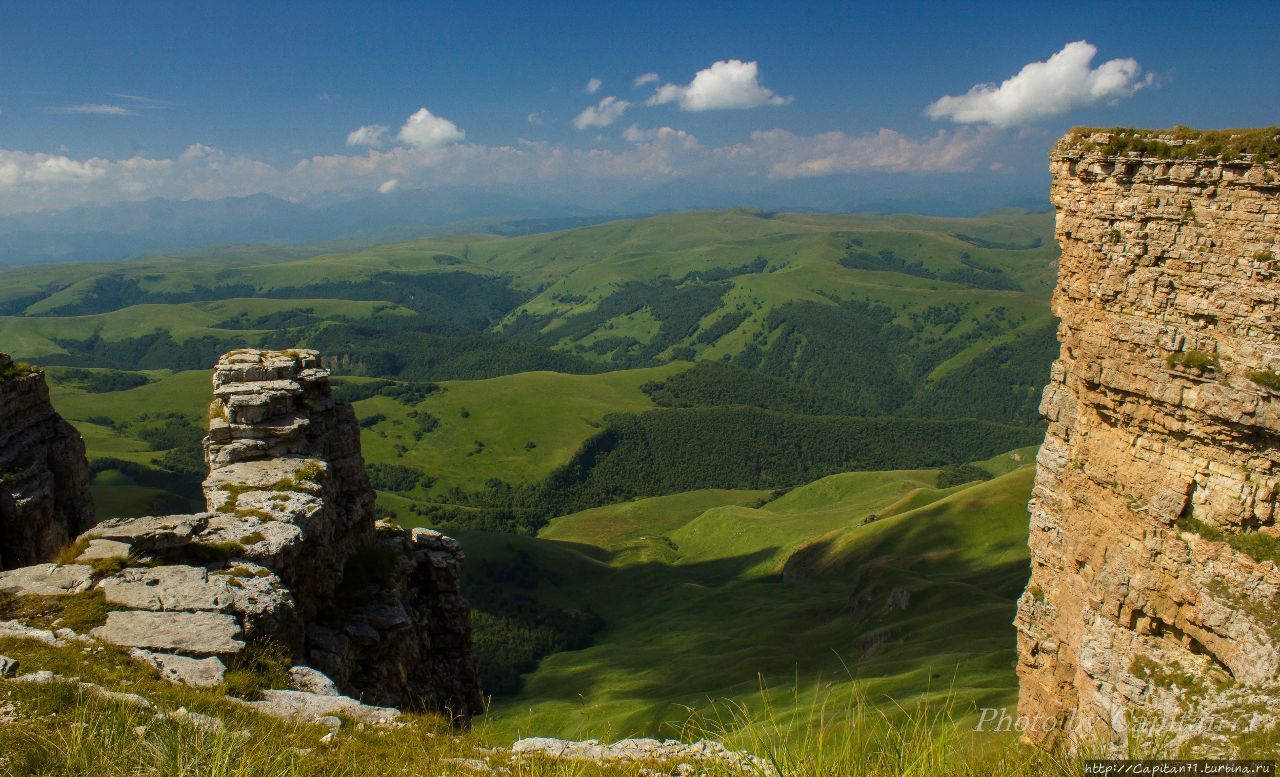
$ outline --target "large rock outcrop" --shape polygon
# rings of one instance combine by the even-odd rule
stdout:
[[[353,409],[332,399],[328,377],[315,351],[239,351],[224,355],[214,370],[209,432],[203,446],[210,472],[204,483],[206,513],[105,521],[80,536],[74,564],[44,564],[0,574],[0,592],[43,595],[99,590],[114,609],[92,636],[134,649],[137,656],[172,677],[201,686],[220,682],[227,661],[265,640],[285,645],[299,664],[297,671],[371,704],[449,712],[463,721],[480,711],[482,703],[471,641],[469,607],[458,591],[463,555],[456,542],[435,532],[374,522],[374,496],[360,451],[359,428]]]
[[[7,354],[0,354],[0,569],[9,569],[48,560],[68,541],[92,525],[94,516],[83,440],[78,432],[57,414],[50,403],[47,383],[41,370],[14,363]]]
[[[1280,663],[1280,531],[1276,506],[1280,459],[1280,168],[1251,155],[1196,154],[1195,137],[1186,131],[1176,136],[1146,136],[1145,148],[1164,152],[1107,153],[1108,134],[1075,133],[1060,141],[1051,154],[1052,192],[1062,256],[1054,304],[1062,345],[1040,408],[1050,424],[1039,458],[1031,509],[1032,576],[1017,614],[1021,714],[1031,739],[1123,742],[1127,735],[1173,721],[1174,745],[1229,749],[1235,735],[1274,724]],[[1212,717],[1219,731],[1195,727]]]

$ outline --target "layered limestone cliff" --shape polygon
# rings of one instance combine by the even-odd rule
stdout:
[[[1276,506],[1280,458],[1280,165],[1249,154],[1199,153],[1194,135],[1146,136],[1140,152],[1116,153],[1112,135],[1076,133],[1060,141],[1051,154],[1052,192],[1062,256],[1054,303],[1062,345],[1040,408],[1050,424],[1039,458],[1031,511],[1032,575],[1017,614],[1021,714],[1031,739],[1122,742],[1130,735],[1163,730],[1191,749],[1228,750],[1239,735],[1274,725],[1280,667],[1280,531]]]
[[[342,692],[376,705],[445,711],[465,720],[482,709],[467,606],[458,589],[463,554],[455,541],[427,529],[406,530],[374,520],[374,496],[360,451],[359,428],[352,407],[333,400],[327,375],[314,351],[242,351],[224,355],[214,370],[209,434],[203,445],[210,472],[204,483],[207,513],[105,521],[79,537],[73,564],[42,564],[0,574],[0,592],[50,595],[100,590],[114,609],[91,636],[127,647],[177,680],[204,685],[221,683],[228,664],[255,642],[271,641],[286,646],[297,662],[298,690],[328,689],[322,695]]]
[[[16,364],[5,354],[0,354],[0,569],[13,568],[47,560],[71,539],[93,525],[93,510],[84,445],[80,434],[57,414],[50,403],[48,387],[43,373],[36,369]]]

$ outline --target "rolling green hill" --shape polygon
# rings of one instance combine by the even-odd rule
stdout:
[[[56,407],[85,434],[100,517],[196,510],[204,468],[198,449],[210,390],[208,367],[221,352],[241,346],[318,348],[332,370],[338,399],[354,403],[380,512],[406,524],[439,526],[462,538],[468,553],[467,589],[497,732],[576,736],[670,735],[691,715],[729,702],[809,719],[829,695],[859,689],[875,704],[953,694],[962,703],[1007,703],[1014,695],[1012,604],[1026,576],[1026,512],[1034,447],[1043,434],[1035,406],[1057,348],[1047,299],[1057,264],[1048,214],[1006,213],[975,219],[775,213],[741,210],[676,214],[524,236],[461,235],[320,255],[268,248],[0,271],[0,349],[47,366]]]
[[[678,214],[519,237],[460,235],[323,255],[240,247],[211,256],[183,255],[104,264],[12,269],[0,272],[0,347],[43,364],[144,373],[151,384],[103,395],[69,379],[57,388],[86,434],[92,456],[137,465],[113,468],[111,510],[129,509],[128,493],[148,496],[132,510],[148,510],[156,495],[127,487],[164,488],[163,474],[189,475],[199,464],[168,444],[181,420],[201,424],[197,373],[227,349],[246,345],[318,348],[352,387],[365,377],[385,382],[354,397],[366,424],[365,442],[388,513],[459,525],[536,527],[556,513],[614,499],[707,487],[789,487],[842,469],[952,465],[1037,439],[1039,391],[1056,346],[1046,297],[1056,264],[1047,214],[1007,213],[976,219],[771,213],[742,209]],[[700,458],[719,462],[707,475]]]
[[[762,688],[778,713],[816,716],[824,695],[847,693],[856,680],[874,704],[910,706],[916,698],[952,694],[961,706],[1010,704],[1015,696],[1013,610],[1027,574],[1026,509],[1033,469],[1024,465],[988,482],[937,490],[933,471],[858,473],[829,477],[772,500],[762,492],[700,491],[598,508],[556,519],[535,538],[475,533],[462,537],[467,547],[492,563],[532,566],[523,580],[544,604],[597,614],[605,623],[593,645],[544,658],[517,696],[497,699],[491,714],[494,725],[514,736],[554,730],[568,736],[674,735],[693,710],[707,712],[712,701],[731,700],[758,707]]]
[[[237,345],[308,345],[322,349],[351,373],[418,379],[477,378],[540,369],[583,372],[693,358],[725,360],[837,393],[867,396],[889,410],[908,401],[902,389],[961,368],[987,351],[983,344],[1043,336],[1056,257],[1048,214],[1003,214],[980,219],[783,214],[743,210],[688,213],[510,238],[478,234],[429,239],[350,252],[298,258],[288,251],[240,249],[211,257],[158,257],[107,264],[10,269],[0,272],[0,338],[15,355],[51,363],[123,368],[196,368],[213,352]]]

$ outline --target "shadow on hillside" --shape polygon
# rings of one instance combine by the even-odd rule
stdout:
[[[600,735],[596,714],[612,712],[622,717],[609,735],[673,735],[666,723],[685,721],[688,707],[705,706],[710,699],[756,699],[762,683],[776,692],[808,690],[858,678],[882,701],[889,696],[900,702],[956,684],[970,700],[1007,701],[1017,685],[1013,672],[1015,603],[1030,573],[1023,534],[1021,556],[997,543],[988,555],[965,547],[974,541],[961,525],[905,522],[849,556],[802,580],[788,581],[781,575],[751,578],[745,573],[780,552],[778,547],[688,565],[647,562],[598,570],[589,585],[577,589],[569,579],[554,594],[602,615],[607,625],[590,648],[548,656],[509,706],[525,708],[574,706],[581,734]],[[550,540],[532,540],[561,546],[560,550],[583,553],[590,547]]]

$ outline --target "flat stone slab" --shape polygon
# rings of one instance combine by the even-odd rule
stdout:
[[[720,742],[708,740],[686,743],[674,740],[638,739],[627,739],[605,744],[597,740],[573,741],[542,737],[533,737],[517,741],[510,747],[513,757],[525,755],[541,755],[559,759],[577,759],[602,764],[619,761],[654,760],[666,761],[677,760],[701,762],[718,762],[750,774],[778,775],[776,770],[764,760],[750,753],[730,750]]]
[[[174,612],[117,611],[108,613],[106,624],[94,629],[91,634],[100,640],[127,647],[137,647],[155,651],[200,656],[226,655],[238,653],[244,649],[246,643],[236,638],[241,635],[241,629],[235,618],[226,614],[203,612]]]
[[[182,565],[171,565],[151,568],[130,568],[99,582],[98,587],[103,590],[108,602],[140,610],[159,611],[221,611],[229,608],[235,598],[226,576],[211,576],[205,568]]]
[[[91,537],[120,541],[145,550],[172,548],[188,543],[198,531],[202,529],[208,514],[196,514],[109,520],[99,524],[85,533]]]
[[[92,570],[90,566],[77,564],[61,565],[47,563],[0,572],[0,592],[18,595],[63,595],[82,592],[88,590],[92,583],[91,576]]]
[[[200,659],[165,653],[157,653],[134,647],[129,653],[132,657],[157,669],[164,678],[172,682],[179,683],[194,687],[210,687],[219,685],[224,680],[226,668],[222,661],[216,657],[209,657]]]
[[[77,557],[76,562],[86,562],[94,560],[127,557],[133,548],[127,543],[105,539],[92,539],[86,550]]]
[[[204,482],[204,490],[219,489],[228,485],[233,485],[240,491],[270,487],[282,479],[291,478],[298,482],[304,491],[315,491],[319,488],[316,484],[296,477],[299,470],[307,469],[327,474],[328,466],[322,459],[302,457],[282,457],[271,459],[239,462],[213,470]]]
[[[59,641],[52,631],[30,627],[17,621],[0,621],[0,638],[33,639],[47,644],[56,645]]]
[[[313,723],[328,716],[346,716],[373,726],[387,727],[396,725],[401,713],[397,709],[365,705],[355,699],[344,696],[322,695],[303,691],[285,690],[264,690],[261,701],[244,702],[262,714],[294,722]]]

